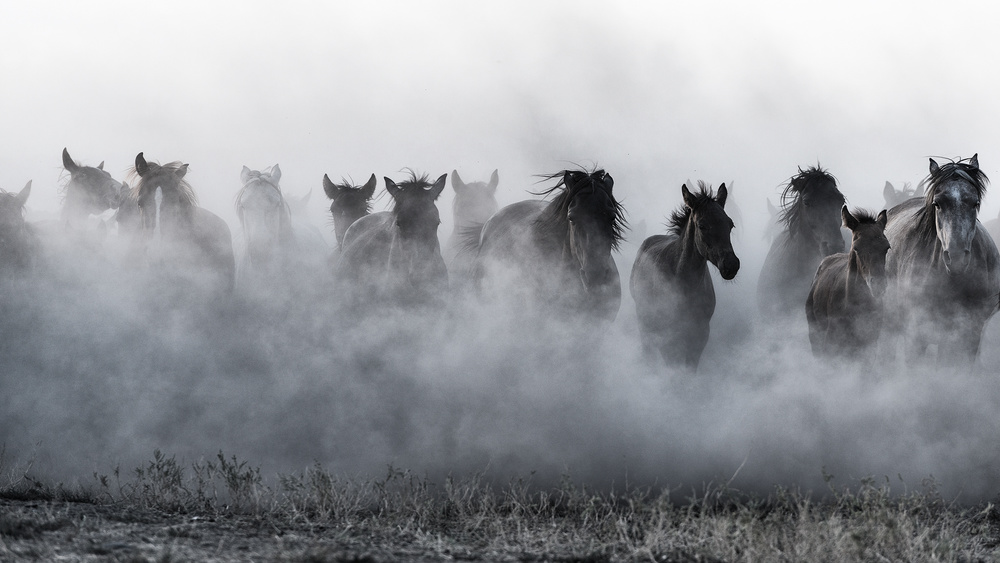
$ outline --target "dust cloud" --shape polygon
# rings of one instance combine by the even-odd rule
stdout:
[[[596,486],[650,485],[691,488],[712,481],[758,490],[778,484],[822,491],[824,470],[839,481],[885,475],[912,488],[932,474],[946,493],[970,501],[993,498],[998,480],[999,328],[993,319],[974,369],[884,363],[873,369],[816,361],[809,350],[804,320],[781,326],[759,317],[753,300],[766,249],[767,203],[799,166],[821,165],[834,173],[850,205],[880,210],[883,183],[915,183],[927,173],[927,156],[979,156],[985,172],[998,179],[996,83],[987,17],[942,18],[937,6],[919,5],[898,14],[865,3],[810,10],[776,3],[707,3],[694,7],[512,3],[502,10],[449,3],[340,8],[306,3],[276,9],[269,3],[245,3],[239,13],[191,2],[128,11],[112,2],[54,10],[24,5],[0,23],[0,72],[13,87],[0,92],[5,135],[0,140],[0,188],[11,190],[35,179],[27,214],[32,221],[58,217],[62,147],[87,166],[102,161],[118,181],[140,150],[151,160],[190,162],[189,180],[203,205],[236,226],[233,203],[241,167],[281,166],[285,194],[310,197],[308,218],[332,240],[320,178],[398,177],[405,166],[436,176],[458,170],[465,181],[483,180],[499,168],[501,205],[527,198],[537,175],[581,164],[607,169],[633,229],[616,260],[625,283],[641,237],[660,233],[685,181],[725,182],[741,217],[733,243],[743,266],[734,282],[715,281],[718,300],[711,337],[697,375],[669,372],[643,358],[627,284],[617,320],[604,328],[514,315],[518,303],[484,306],[453,296],[444,312],[428,316],[392,309],[350,319],[339,314],[328,271],[264,297],[162,302],[154,282],[106,258],[63,253],[32,281],[5,281],[0,300],[0,438],[9,459],[34,460],[33,471],[67,482],[143,463],[155,448],[191,461],[223,452],[260,465],[265,472],[296,471],[317,461],[336,473],[372,475],[392,464],[435,478],[481,472],[499,480],[532,474],[537,483],[553,483],[563,475]],[[442,241],[451,231],[449,186],[440,202]],[[996,217],[997,196],[987,195],[980,217]]]

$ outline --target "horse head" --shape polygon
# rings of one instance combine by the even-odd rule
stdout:
[[[494,170],[488,183],[484,182],[476,182],[464,183],[456,170],[453,170],[451,178],[452,187],[455,192],[455,198],[453,204],[454,221],[456,230],[476,225],[482,225],[494,214],[498,211],[499,207],[495,194],[498,184],[498,171]]]
[[[977,231],[977,216],[988,179],[978,166],[978,154],[969,159],[939,165],[934,159],[930,159],[930,174],[925,182],[928,186],[925,201],[925,211],[932,211],[937,239],[940,246],[942,260],[948,273],[963,273],[971,262],[972,245]]]
[[[887,253],[890,248],[890,244],[884,233],[887,221],[887,214],[884,209],[875,217],[865,212],[856,210],[853,215],[845,204],[842,208],[843,225],[852,232],[852,242],[850,250],[849,267],[860,275],[874,298],[882,297],[887,287],[886,270],[885,266]]]
[[[564,171],[562,183],[565,187],[565,218],[568,224],[567,250],[571,263],[579,268],[580,279],[586,292],[602,292],[610,285],[620,283],[611,253],[616,249],[622,237],[622,209],[613,194],[613,178],[602,170],[588,173],[580,171]]]
[[[787,227],[791,237],[802,237],[814,244],[822,256],[833,254],[844,250],[844,241],[840,230],[841,224],[840,210],[845,200],[843,194],[838,190],[835,177],[817,166],[802,170],[790,180],[782,194],[783,209],[781,218]]]
[[[264,171],[251,170],[244,165],[241,174],[242,187],[236,196],[236,211],[242,227],[247,248],[247,255],[251,263],[265,263],[275,255],[278,247],[289,231],[289,210],[281,192],[280,184],[281,170],[277,164]]]
[[[740,267],[740,262],[733,249],[731,241],[731,233],[736,225],[724,210],[728,194],[727,186],[723,183],[714,198],[707,187],[702,185],[701,194],[693,194],[686,185],[682,185],[682,194],[685,207],[691,215],[688,221],[694,228],[694,242],[699,253],[717,267],[724,280],[734,279]]]
[[[133,190],[139,213],[141,231],[146,239],[154,235],[173,237],[189,218],[196,203],[195,193],[184,179],[189,165],[173,162],[163,165],[147,162],[141,152],[136,157],[135,172],[139,179]]]
[[[443,173],[433,184],[428,183],[426,177],[418,178],[414,175],[410,180],[398,184],[385,176],[386,189],[395,202],[392,213],[395,224],[395,232],[390,260],[404,269],[411,281],[420,282],[429,281],[439,273],[438,262],[443,263],[440,253],[440,245],[437,232],[440,222],[440,215],[435,202],[442,192],[448,175]]]
[[[113,179],[110,174],[103,169],[103,161],[96,167],[78,165],[71,157],[65,147],[62,153],[63,166],[70,175],[70,179],[65,188],[67,210],[74,215],[81,215],[85,217],[92,214],[99,214],[109,209],[115,209],[119,207],[120,199],[121,183]]]
[[[342,244],[344,234],[350,226],[358,219],[370,213],[372,199],[377,183],[376,177],[373,173],[364,186],[354,186],[346,181],[336,185],[329,179],[328,175],[324,174],[323,181],[324,192],[331,201],[330,210],[333,219],[335,233],[338,245]]]

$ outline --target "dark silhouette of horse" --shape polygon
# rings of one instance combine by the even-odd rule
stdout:
[[[841,208],[846,200],[837,188],[836,179],[825,170],[817,166],[801,170],[787,182],[782,193],[780,218],[783,228],[772,244],[764,262],[757,288],[758,307],[768,317],[801,314],[816,270],[823,258],[831,254],[843,251],[845,244],[841,229]]]
[[[338,184],[333,183],[326,174],[323,178],[323,184],[324,192],[331,201],[330,210],[332,217],[338,250],[342,250],[343,246],[344,235],[350,226],[359,219],[371,213],[371,202],[376,186],[376,177],[373,173],[370,178],[364,186],[356,186],[345,180]]]
[[[353,223],[344,234],[341,252],[336,268],[337,289],[347,301],[347,306],[365,306],[378,303],[405,307],[440,303],[448,287],[448,274],[441,254],[437,230],[440,223],[440,215],[435,203],[444,188],[447,175],[442,175],[431,185],[426,175],[419,177],[411,170],[409,179],[398,184],[386,177],[386,189],[393,199],[393,210],[365,215]]]
[[[974,361],[978,355],[984,326],[997,309],[1000,290],[1000,255],[995,244],[977,217],[988,179],[978,165],[978,156],[941,165],[930,158],[929,176],[921,183],[926,186],[924,197],[910,200],[889,210],[886,235],[893,249],[887,260],[886,268],[889,279],[888,310],[893,313],[892,329],[902,336],[906,345],[906,357],[913,362],[935,351],[939,361],[946,363]]]
[[[556,194],[551,201],[529,200],[505,206],[486,222],[477,241],[470,241],[470,249],[473,253],[473,281],[481,296],[486,296],[488,292],[528,298],[557,310],[590,314],[600,319],[613,320],[617,314],[621,300],[621,284],[612,253],[621,243],[626,226],[623,209],[612,193],[613,178],[604,171],[567,170],[543,177],[558,182],[538,195]]]
[[[885,262],[890,245],[885,235],[887,217],[885,209],[876,217],[858,209],[852,214],[845,205],[842,209],[843,225],[852,232],[852,242],[849,251],[828,256],[820,263],[805,305],[811,345],[814,355],[865,358],[874,350],[882,327],[882,300],[886,287]]]
[[[22,190],[16,194],[0,190],[0,277],[10,277],[24,274],[31,271],[34,266],[39,248],[32,226],[27,223],[24,218],[24,206],[30,194],[32,181],[28,181]]]
[[[670,234],[650,236],[643,242],[637,254],[630,277],[630,290],[635,303],[643,345],[647,353],[658,352],[669,366],[682,366],[692,370],[696,369],[710,334],[710,322],[716,306],[716,297],[708,266],[709,261],[715,265],[724,280],[733,280],[741,264],[731,245],[731,233],[735,225],[724,209],[728,193],[725,184],[720,185],[717,196],[706,184],[699,182],[699,191],[692,194],[684,184],[681,189],[684,205],[672,214],[669,221]]]
[[[920,197],[915,188],[911,187],[909,183],[904,183],[902,189],[896,189],[890,181],[886,181],[883,191],[883,196],[885,203],[884,208],[889,209],[903,203],[909,199],[916,197]]]
[[[165,282],[182,294],[190,287],[212,291],[230,292],[233,288],[235,279],[235,262],[230,229],[220,217],[198,206],[196,194],[184,178],[189,166],[176,161],[162,165],[147,162],[141,152],[136,157],[134,173],[139,178],[132,192],[132,198],[138,211],[138,229],[134,234],[134,244],[145,257],[146,264]]]

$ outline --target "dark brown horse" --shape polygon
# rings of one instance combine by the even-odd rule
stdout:
[[[444,188],[447,175],[441,175],[432,185],[425,176],[418,177],[411,171],[410,179],[398,184],[386,177],[386,188],[394,203],[393,210],[367,215],[355,221],[344,234],[341,253],[336,268],[337,288],[349,307],[383,304],[407,307],[440,303],[448,287],[448,274],[441,254],[437,231],[441,218],[435,203]]]
[[[823,258],[831,254],[843,251],[845,244],[841,229],[841,209],[845,200],[837,186],[836,179],[828,172],[817,166],[801,170],[787,182],[782,193],[780,219],[783,229],[774,241],[765,259],[757,287],[758,307],[767,317],[800,315],[816,271]]]
[[[473,254],[473,280],[480,294],[506,294],[517,299],[524,297],[536,302],[519,300],[518,303],[529,308],[536,304],[572,313],[582,313],[610,321],[617,315],[621,300],[621,282],[612,254],[622,240],[625,227],[624,210],[612,193],[613,178],[604,171],[567,170],[543,177],[559,181],[540,194],[556,194],[552,201],[526,200],[504,207],[486,222],[477,241],[470,241],[470,250]]]
[[[696,369],[709,337],[711,320],[716,306],[716,297],[708,266],[709,261],[716,266],[724,280],[732,280],[741,266],[731,244],[731,233],[735,225],[724,209],[728,193],[725,184],[720,185],[717,196],[706,184],[699,182],[699,191],[692,194],[684,184],[681,189],[684,205],[671,215],[669,223],[670,232],[666,235],[655,235],[645,239],[637,254],[630,277],[630,288],[635,304],[644,348],[649,353],[658,352],[669,366],[682,366],[692,370]]]
[[[909,361],[917,361],[936,351],[937,359],[945,364],[974,361],[978,354],[985,324],[997,310],[1000,291],[1000,255],[994,242],[977,218],[988,180],[975,155],[969,159],[955,161],[940,165],[930,158],[929,175],[922,183],[926,186],[924,197],[909,200],[889,210],[886,235],[893,248],[886,265],[889,282],[887,309],[893,316],[892,330],[907,344],[906,356]]]
[[[817,271],[805,307],[813,353],[818,356],[831,356],[865,358],[874,350],[881,332],[883,307],[882,299],[886,288],[885,261],[890,245],[884,233],[887,220],[886,210],[881,211],[877,217],[856,209],[853,215],[845,205],[842,209],[843,225],[852,232],[852,243],[848,253],[839,253],[824,258]]]
[[[198,206],[196,194],[184,178],[189,166],[176,161],[163,165],[147,162],[141,152],[136,157],[134,174],[139,178],[131,194],[138,213],[138,230],[134,234],[134,242],[147,264],[166,283],[181,282],[180,286],[187,286],[214,291],[228,292],[233,289],[235,280],[235,261],[230,230],[227,224],[216,215]]]
[[[29,181],[21,191],[16,194],[0,190],[0,277],[5,277],[19,275],[31,270],[37,257],[38,243],[32,228],[24,219],[24,206],[30,194],[32,181]]]
[[[339,250],[343,248],[344,235],[349,227],[357,220],[371,213],[371,202],[376,186],[376,177],[373,173],[364,186],[356,186],[345,180],[338,184],[333,183],[328,176],[324,173],[323,182],[324,192],[331,201],[330,210],[334,226],[334,230]]]

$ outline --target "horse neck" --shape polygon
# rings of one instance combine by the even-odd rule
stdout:
[[[848,300],[855,300],[860,296],[870,295],[867,285],[862,273],[860,259],[853,247],[849,250],[846,274],[845,278],[846,289],[845,289]]]
[[[696,276],[703,275],[707,270],[707,258],[698,250],[695,238],[696,229],[694,217],[692,213],[679,237],[680,247],[680,252],[675,270],[678,276]]]

